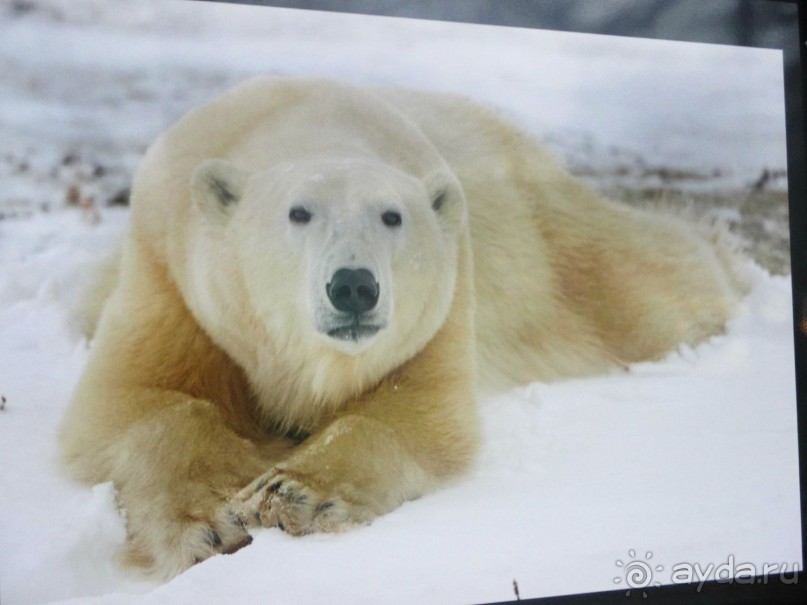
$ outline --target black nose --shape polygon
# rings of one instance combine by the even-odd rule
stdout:
[[[326,287],[328,297],[335,308],[339,311],[356,314],[368,311],[375,307],[379,296],[379,286],[371,272],[365,268],[356,270],[343,268],[336,271],[331,281]]]

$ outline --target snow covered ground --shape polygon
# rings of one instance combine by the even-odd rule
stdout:
[[[66,479],[59,466],[54,433],[88,353],[72,312],[97,260],[113,248],[125,229],[126,208],[105,208],[106,202],[125,190],[138,157],[156,134],[187,109],[252,74],[326,75],[357,82],[389,83],[460,92],[502,108],[525,127],[551,141],[571,164],[640,189],[659,172],[614,168],[614,158],[639,156],[643,164],[712,176],[675,184],[681,189],[744,192],[763,170],[780,171],[785,167],[781,59],[777,52],[201,3],[85,0],[31,1],[0,6],[0,228],[0,393],[6,399],[0,422],[0,595],[1,603],[294,603],[468,603],[512,599],[514,579],[523,597],[628,587],[626,573],[631,561],[650,562],[654,581],[669,584],[680,565],[739,563],[801,565],[790,279],[753,268],[755,287],[724,335],[658,363],[634,365],[628,373],[548,385],[537,384],[480,402],[486,440],[475,473],[451,487],[408,504],[370,526],[347,534],[292,538],[275,529],[256,531],[253,544],[233,555],[212,558],[164,585],[121,571],[114,559],[125,534],[110,485],[87,487]]]

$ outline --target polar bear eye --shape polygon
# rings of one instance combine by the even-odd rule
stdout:
[[[395,227],[400,226],[402,222],[402,218],[399,212],[392,211],[387,211],[382,214],[382,220],[385,225],[391,227]]]
[[[304,224],[309,222],[311,218],[312,214],[304,208],[299,206],[295,206],[290,210],[289,214],[289,218],[292,222],[300,224]]]

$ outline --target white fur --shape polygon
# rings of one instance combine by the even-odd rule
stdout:
[[[332,82],[257,78],[190,113],[154,142],[137,172],[132,195],[132,217],[116,289],[102,314],[91,359],[79,384],[61,434],[65,455],[78,477],[92,481],[114,481],[128,515],[128,559],[167,577],[210,555],[245,545],[247,524],[281,525],[289,532],[338,531],[370,520],[466,471],[477,445],[477,369],[484,389],[602,372],[666,354],[683,342],[693,344],[722,330],[744,287],[731,255],[683,222],[614,206],[570,178],[537,144],[493,112],[461,98],[400,90],[367,90]],[[328,334],[344,320],[325,289],[338,269],[368,269],[378,285],[378,301],[361,319],[377,329],[346,339]],[[401,225],[384,224],[384,212],[400,213]]]

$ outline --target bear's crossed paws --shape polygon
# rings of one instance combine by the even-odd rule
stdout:
[[[370,522],[376,516],[369,507],[356,503],[362,500],[346,483],[335,489],[313,488],[322,484],[303,474],[276,467],[255,480],[225,502],[208,494],[197,493],[192,504],[188,504],[181,516],[161,515],[152,506],[147,516],[134,523],[130,520],[130,529],[136,525],[139,529],[134,531],[127,555],[130,563],[147,569],[166,578],[173,577],[191,566],[217,554],[230,554],[252,543],[252,538],[248,530],[255,527],[277,527],[292,535],[303,535],[316,532],[337,532]]]
[[[316,532],[339,532],[355,526],[369,523],[375,515],[366,508],[349,502],[342,496],[314,488],[304,477],[279,467],[275,467],[242,489],[231,501],[232,512],[248,527],[277,527],[292,535],[303,535]]]

